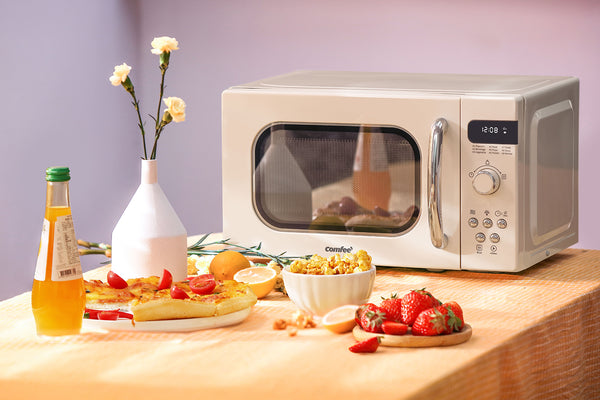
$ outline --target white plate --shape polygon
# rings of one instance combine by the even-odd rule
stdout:
[[[150,321],[142,321],[133,323],[130,319],[107,320],[83,319],[83,328],[95,330],[132,331],[161,332],[187,332],[222,327],[232,325],[242,322],[250,313],[251,307],[232,313],[220,316],[197,318]]]

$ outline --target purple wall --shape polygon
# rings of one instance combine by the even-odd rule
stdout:
[[[166,11],[164,0],[75,2],[66,0],[9,2],[0,0],[0,31],[6,45],[0,65],[3,88],[0,162],[5,172],[1,196],[0,265],[6,278],[0,281],[0,300],[30,289],[43,215],[45,188],[43,169],[54,164],[66,164],[72,167],[71,195],[77,236],[90,240],[109,241],[112,229],[137,186],[141,145],[134,111],[123,89],[112,87],[107,79],[115,65],[126,62],[134,68],[131,75],[141,96],[143,114],[155,113],[158,81],[157,57],[149,53],[152,37],[166,35],[178,38],[181,49],[173,53],[165,95],[182,97],[188,104],[187,121],[167,127],[159,146],[159,180],[190,234],[221,230],[220,94],[228,86],[298,69],[557,75],[573,75],[581,78],[580,133],[580,240],[577,247],[600,249],[600,237],[595,233],[600,221],[595,205],[599,196],[595,148],[600,148],[600,136],[592,121],[600,105],[600,3],[590,0],[475,1],[471,0],[414,2],[410,1],[275,1],[201,1],[171,0]],[[83,258],[85,269],[98,264],[103,258]]]

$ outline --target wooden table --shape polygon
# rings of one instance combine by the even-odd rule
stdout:
[[[0,399],[48,399],[83,398],[87,399],[134,398],[303,399],[317,398],[356,399],[600,399],[600,316],[597,310],[600,303],[600,251],[569,249],[521,273],[503,274],[450,271],[439,273],[408,269],[379,269],[377,275],[372,300],[378,302],[381,296],[394,291],[404,293],[411,289],[426,287],[442,300],[455,300],[463,306],[466,320],[473,327],[473,336],[468,342],[451,347],[418,349],[382,347],[374,354],[354,354],[347,350],[354,340],[351,334],[336,335],[320,327],[301,331],[294,337],[272,328],[275,319],[289,317],[297,308],[284,296],[277,292],[258,302],[247,320],[235,326],[187,333],[165,333],[84,331],[81,335],[43,341],[36,337],[30,304],[30,292],[0,302]],[[104,274],[107,270],[101,268],[85,274],[87,278]]]

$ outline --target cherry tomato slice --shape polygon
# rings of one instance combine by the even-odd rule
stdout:
[[[119,318],[133,319],[133,315],[131,313],[123,312],[118,309],[110,310],[101,310],[95,309],[85,308],[84,318],[89,319],[94,319],[115,320]],[[114,318],[116,314],[117,318]],[[102,314],[102,317],[99,315]]]
[[[133,314],[125,312],[119,311],[118,314],[119,318],[132,319],[133,319]]]
[[[98,319],[101,320],[117,320],[119,316],[119,311],[114,311],[110,310],[112,311],[102,311],[98,313]]]
[[[163,274],[159,282],[158,289],[161,290],[166,289],[171,287],[172,281],[172,275],[167,269],[163,269]]]
[[[126,281],[117,274],[112,271],[109,271],[107,275],[107,281],[110,286],[117,289],[123,289],[127,287],[128,285]]]
[[[212,293],[216,286],[216,282],[214,276],[211,274],[204,274],[198,276],[191,280],[189,284],[190,288],[193,292],[197,294],[204,295]]]
[[[184,290],[177,286],[172,286],[170,290],[170,296],[174,299],[185,299],[189,298],[189,296]]]
[[[95,309],[85,308],[84,317],[84,318],[91,319],[98,319],[98,314],[103,311],[119,311],[118,309],[112,310],[99,310]]]

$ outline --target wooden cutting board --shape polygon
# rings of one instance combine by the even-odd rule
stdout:
[[[472,327],[466,323],[462,330],[448,335],[430,336],[414,336],[409,332],[404,335],[391,335],[366,332],[358,325],[354,327],[353,332],[354,337],[359,341],[365,340],[374,336],[380,336],[381,340],[380,344],[384,346],[399,347],[429,347],[450,346],[459,344],[468,341],[472,335]]]

